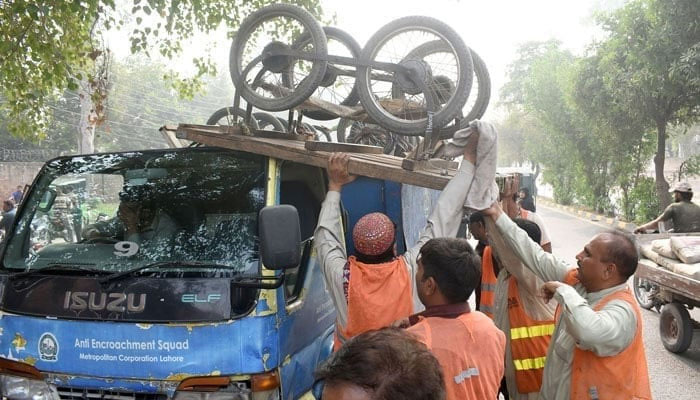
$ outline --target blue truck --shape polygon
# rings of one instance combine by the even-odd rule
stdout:
[[[314,370],[331,352],[335,311],[327,291],[312,247],[313,233],[328,183],[322,166],[292,161],[257,152],[211,147],[182,148],[60,157],[47,162],[35,179],[20,209],[1,256],[0,283],[0,394],[7,399],[313,399]],[[360,216],[369,211],[385,211],[398,225],[400,251],[405,247],[404,232],[416,236],[431,206],[414,200],[415,210],[400,202],[408,187],[395,182],[363,177],[343,190],[346,226],[351,227]],[[46,220],[57,215],[74,222],[71,235],[46,235]],[[411,193],[433,201],[437,191]]]

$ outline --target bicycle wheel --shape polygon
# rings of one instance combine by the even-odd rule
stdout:
[[[312,94],[323,79],[326,68],[327,40],[320,25],[311,14],[300,7],[288,4],[274,4],[254,12],[244,20],[232,43],[229,56],[229,67],[233,84],[247,102],[262,110],[271,111],[280,111],[292,108],[300,104]],[[298,39],[307,34],[311,39],[302,51],[296,51],[291,47]],[[295,72],[287,86],[283,81],[283,75],[293,68]]]
[[[457,33],[447,25],[433,18],[420,16],[412,16],[396,20],[385,26],[372,36],[363,50],[361,58],[371,65],[358,67],[357,81],[360,99],[367,113],[376,123],[397,134],[404,135],[422,135],[428,126],[428,111],[433,111],[432,123],[434,127],[442,127],[459,114],[467,99],[473,80],[473,64],[469,50]],[[406,57],[418,46],[435,40],[445,42],[451,50],[441,60],[424,60]],[[447,97],[440,102],[435,93],[445,93],[444,83],[446,79],[454,83],[454,90],[447,90]],[[392,89],[393,85],[398,85],[404,95],[397,99],[393,97]],[[399,65],[395,72],[389,71],[388,67],[380,68],[376,63],[385,63]],[[423,87],[428,87],[425,94]],[[440,77],[436,81],[432,77]]]
[[[356,67],[329,63],[323,78],[313,96],[332,103],[347,106],[355,106],[359,101],[356,85]],[[324,27],[323,30],[328,41],[328,54],[334,56],[340,56],[355,59],[360,59],[361,47],[353,37],[344,31],[334,27]],[[320,120],[330,120],[338,118],[335,114],[320,110],[306,110],[302,113],[311,119]],[[300,38],[298,42],[293,45],[294,49],[304,50],[306,45],[311,42],[311,37],[307,34]],[[294,72],[294,65],[287,75],[283,76],[288,87]]]
[[[276,116],[265,112],[253,112],[253,117],[258,121],[259,129],[266,130],[270,130],[282,132],[287,132],[285,127]]]
[[[225,107],[216,111],[210,116],[206,122],[207,125],[218,125],[231,126],[235,125],[239,117],[242,121],[245,115],[245,110],[241,109],[235,111],[233,107]],[[255,129],[259,129],[258,123],[253,116],[250,121],[250,128]]]
[[[488,106],[491,93],[491,85],[489,72],[483,60],[474,50],[470,48],[470,53],[472,58],[474,70],[473,83],[471,91],[477,95],[472,97],[471,92],[462,111],[465,115],[463,118],[467,123],[473,120],[481,118],[484,114]],[[452,51],[448,43],[441,41],[434,41],[425,43],[413,49],[406,58],[409,59],[422,59],[428,62],[432,59],[438,60]],[[436,94],[439,101],[448,99],[454,89],[455,85],[448,77],[440,75],[433,78],[438,89]],[[399,85],[392,86],[392,94],[394,98],[401,98],[404,94]]]

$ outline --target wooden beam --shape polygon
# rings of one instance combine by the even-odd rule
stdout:
[[[670,292],[680,294],[696,301],[700,301],[700,281],[678,274],[657,265],[653,261],[644,259],[639,261],[635,275],[642,278],[657,284]]]
[[[325,168],[330,153],[325,151],[309,151],[304,148],[304,142],[300,141],[261,138],[225,133],[234,131],[226,127],[191,125],[182,124],[176,129],[177,137],[212,146],[227,148]],[[442,190],[447,183],[455,174],[457,170],[443,170],[444,174],[424,171],[408,171],[401,168],[403,158],[381,154],[361,154],[349,153],[351,156],[348,168],[351,174],[392,181],[439,190]]]

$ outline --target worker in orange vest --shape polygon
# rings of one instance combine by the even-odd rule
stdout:
[[[416,257],[423,244],[435,237],[455,237],[461,221],[463,206],[474,174],[479,131],[470,134],[464,149],[464,160],[456,174],[445,187],[416,244],[400,257],[396,254],[394,225],[386,215],[379,213],[366,214],[355,224],[352,234],[356,255],[348,258],[343,237],[340,203],[340,190],[356,178],[348,173],[349,155],[341,153],[332,153],[328,165],[329,189],[321,210],[314,243],[326,284],[337,312],[334,349],[338,349],[346,340],[361,333],[386,326],[423,308],[416,294],[414,276],[417,268]]]
[[[416,273],[416,283],[419,296],[426,310],[396,324],[400,326],[410,326],[406,329],[417,336],[435,355],[442,366],[446,387],[447,399],[496,399],[504,371],[505,336],[486,315],[477,311],[471,311],[467,301],[474,289],[479,283],[480,261],[477,255],[466,240],[453,238],[438,238],[429,240],[421,249],[418,258],[418,269]]]
[[[472,237],[478,241],[476,250],[481,258],[481,275],[480,282],[475,291],[475,300],[477,309],[493,319],[494,292],[497,281],[496,275],[494,272],[494,261],[491,248],[488,244],[488,237],[485,226],[483,213],[477,211],[471,213],[469,217],[469,232]]]
[[[543,291],[547,298],[554,298],[559,305],[555,319],[556,323],[544,368],[540,398],[545,400],[584,399],[594,400],[609,399],[651,399],[647,364],[642,338],[642,319],[640,311],[627,285],[627,280],[637,269],[638,255],[635,240],[621,231],[609,231],[596,235],[576,257],[578,268],[573,270],[533,242],[502,210],[498,203],[483,211],[496,223],[494,229],[499,235],[490,234],[490,239],[499,236],[528,269],[544,281]]]
[[[505,380],[508,396],[511,400],[534,400],[538,398],[548,349],[554,327],[554,307],[546,303],[540,294],[540,288],[544,282],[526,268],[518,258],[507,247],[498,233],[490,235],[494,257],[500,261],[484,267],[491,267],[497,277],[494,292],[494,322],[505,333],[507,338]],[[526,232],[529,239],[536,243],[540,243],[541,233],[538,225],[531,221],[518,218],[513,220],[519,228]],[[484,270],[483,275],[488,273]]]

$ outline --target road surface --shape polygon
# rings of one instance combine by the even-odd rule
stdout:
[[[663,347],[658,333],[659,315],[656,311],[642,310],[644,331],[644,340],[652,389],[653,398],[659,400],[683,400],[700,399],[700,335],[697,331],[689,350],[679,356],[669,352]],[[564,213],[556,209],[538,205],[537,212],[543,219],[553,244],[553,253],[573,266],[575,262],[575,256],[596,233],[609,229],[607,226]],[[700,320],[700,309],[691,310],[691,315],[695,320]]]

